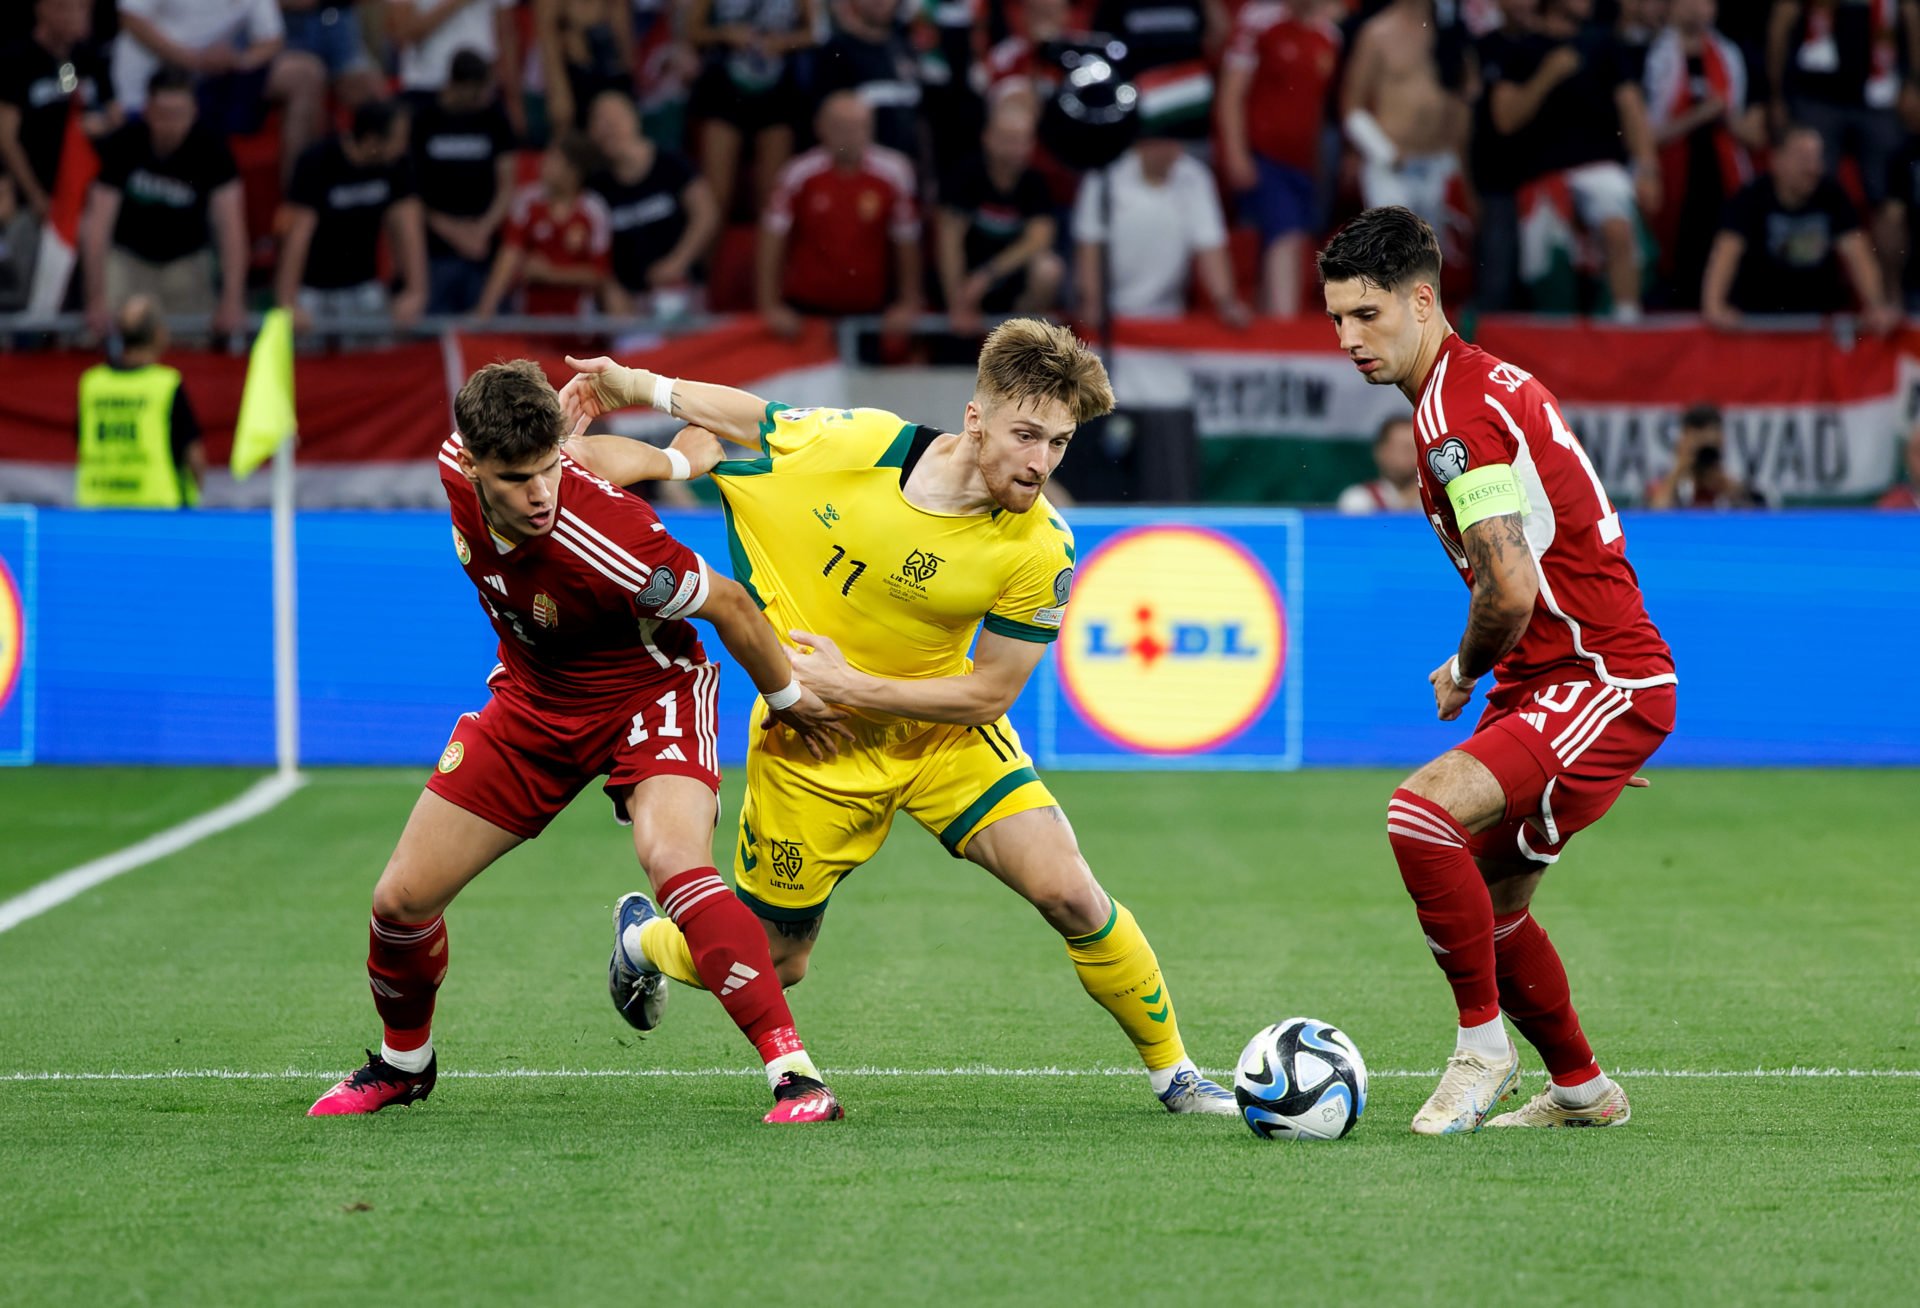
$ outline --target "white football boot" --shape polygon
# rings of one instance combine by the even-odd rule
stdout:
[[[1469,1051],[1456,1051],[1449,1060],[1436,1089],[1410,1123],[1413,1132],[1427,1136],[1477,1132],[1495,1105],[1510,1097],[1518,1077],[1519,1055],[1509,1040],[1506,1058],[1493,1062]]]
[[[1630,1106],[1624,1091],[1616,1082],[1601,1099],[1589,1106],[1577,1108],[1562,1105],[1552,1098],[1550,1089],[1535,1096],[1520,1108],[1494,1117],[1484,1124],[1490,1128],[1517,1127],[1552,1128],[1621,1126],[1630,1120]]]

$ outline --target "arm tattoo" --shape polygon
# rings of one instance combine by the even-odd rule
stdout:
[[[1499,583],[1506,570],[1518,565],[1534,566],[1519,514],[1503,514],[1480,523],[1461,535],[1474,580],[1466,633],[1460,645],[1459,660],[1463,674],[1479,675],[1489,669],[1518,643],[1527,626],[1525,619],[1516,625],[1499,610]]]

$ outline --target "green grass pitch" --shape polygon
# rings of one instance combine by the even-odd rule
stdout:
[[[1159,951],[1190,1049],[1204,1067],[1225,1068],[1261,1024],[1302,1012],[1348,1029],[1376,1071],[1370,1104],[1352,1137],[1329,1145],[1262,1144],[1231,1119],[1171,1119],[1154,1104],[1118,1030],[1080,991],[1059,943],[1027,907],[903,820],[890,847],[837,894],[795,1015],[850,1112],[845,1124],[779,1130],[759,1124],[766,1096],[749,1051],[709,996],[677,989],[661,1031],[641,1040],[619,1022],[603,990],[611,901],[640,877],[597,792],[479,881],[450,912],[452,964],[436,1031],[443,1077],[430,1103],[361,1120],[308,1120],[303,1109],[379,1037],[364,978],[367,894],[422,781],[418,773],[326,771],[274,813],[114,881],[0,936],[0,1302],[240,1304],[1197,1303],[1699,1303],[1920,1302],[1920,890],[1920,773],[1659,771],[1550,873],[1535,906],[1566,956],[1590,1037],[1632,1095],[1634,1122],[1620,1130],[1416,1139],[1406,1129],[1449,1045],[1453,1013],[1390,860],[1382,824],[1389,774],[1053,776],[1103,882],[1133,909]],[[43,771],[0,775],[0,898],[237,794],[252,777],[219,771]],[[1789,1067],[1853,1074],[1755,1075]],[[1527,1050],[1526,1092],[1544,1078]]]

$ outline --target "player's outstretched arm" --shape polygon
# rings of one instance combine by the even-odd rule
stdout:
[[[774,631],[744,588],[730,578],[710,577],[708,598],[692,616],[710,623],[726,648],[742,666],[766,700],[772,717],[796,733],[816,760],[836,756],[841,740],[853,740],[843,712],[825,702],[817,693],[798,682],[788,664]]]
[[[974,726],[994,722],[1009,710],[1045,652],[1045,643],[1014,639],[987,630],[980,635],[971,672],[938,678],[898,679],[876,676],[852,668],[829,637],[796,630],[789,634],[802,648],[785,651],[797,679],[827,702],[887,713],[916,720]]]
[[[751,393],[731,387],[682,379],[666,379],[649,370],[622,366],[603,356],[583,360],[568,356],[565,361],[577,373],[559,392],[563,411],[571,425],[623,408],[649,406],[662,409],[690,425],[701,427],[728,441],[759,449],[759,426],[765,415],[767,401]]]
[[[1471,697],[1473,684],[1519,642],[1531,619],[1539,589],[1538,573],[1519,513],[1501,513],[1471,524],[1462,531],[1462,540],[1474,577],[1466,631],[1455,656],[1430,675],[1439,715],[1444,721],[1456,719]]]
[[[666,449],[624,436],[571,434],[563,446],[564,453],[598,477],[618,486],[631,486],[641,482],[692,479],[707,475],[723,455],[719,439],[705,429],[690,427],[682,430]],[[676,450],[685,461],[684,469],[667,450]]]

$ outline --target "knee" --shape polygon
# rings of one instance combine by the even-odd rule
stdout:
[[[1064,279],[1065,271],[1064,261],[1052,250],[1038,252],[1028,264],[1028,280],[1036,295],[1050,295],[1059,288]]]
[[[391,863],[376,884],[372,896],[372,913],[385,921],[407,924],[428,922],[443,909],[444,905],[421,895],[414,889],[415,881],[406,875],[404,867],[396,863]]]
[[[1030,896],[1030,901],[1048,923],[1064,937],[1071,938],[1091,934],[1104,926],[1111,906],[1109,899],[1089,874],[1081,884],[1064,884],[1047,888]]]
[[[275,90],[286,100],[317,100],[325,90],[327,79],[325,67],[315,55],[301,51],[287,51],[276,58],[272,76]]]
[[[796,985],[806,976],[809,965],[809,955],[801,953],[779,958],[775,962],[775,970],[783,989],[790,988]]]

